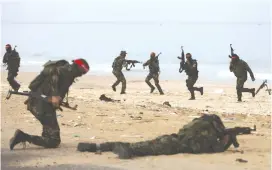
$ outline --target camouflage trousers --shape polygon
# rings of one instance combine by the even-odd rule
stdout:
[[[247,80],[247,77],[238,77],[236,83],[236,88],[238,100],[239,98],[241,101],[242,96],[242,92],[250,92],[252,91],[248,88],[244,88],[244,84]]]
[[[124,92],[125,92],[126,88],[126,80],[122,72],[123,71],[115,71],[115,69],[112,73],[114,74],[117,79],[116,82],[111,86],[116,87],[118,85],[119,85],[120,82],[122,82],[122,87],[121,91]]]
[[[151,89],[155,89],[155,88],[150,82],[151,79],[153,79],[155,83],[155,85],[159,91],[160,93],[164,93],[163,92],[159,83],[159,74],[157,73],[152,73],[150,72],[147,76],[145,80],[145,81],[147,84]]]
[[[186,85],[188,89],[191,94],[191,97],[195,97],[194,91],[198,91],[201,90],[197,87],[194,87],[194,85],[198,79],[198,76],[188,76],[187,80],[186,81]]]
[[[7,80],[12,88],[13,90],[18,91],[19,87],[20,89],[20,85],[15,79],[15,78],[18,74],[17,71],[18,73],[18,69],[16,70],[9,69],[8,71],[8,75]]]
[[[217,141],[217,137],[212,135],[210,136],[205,136],[201,135],[192,137],[185,137],[179,136],[176,134],[173,134],[169,135],[163,135],[151,140],[133,143],[112,142],[102,143],[101,146],[101,151],[113,151],[115,147],[118,147],[119,145],[123,145],[127,146],[130,150],[130,151],[133,156],[137,156],[160,155],[169,155],[181,153],[192,153],[196,154],[201,153],[205,153],[222,152],[227,149],[230,145],[229,144],[227,148],[222,144]]]
[[[29,135],[28,140],[30,143],[47,148],[54,148],[58,147],[61,141],[60,136],[60,130],[57,119],[55,110],[51,104],[40,101],[29,100],[28,106],[28,110],[39,120],[42,125],[43,128],[42,135],[40,136]]]

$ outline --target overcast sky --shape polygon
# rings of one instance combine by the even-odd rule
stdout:
[[[229,52],[229,44],[232,43],[234,47],[240,55],[248,60],[254,60],[261,57],[270,62],[270,51],[271,25],[270,11],[271,6],[270,1],[260,0],[197,0],[95,0],[83,1],[79,0],[69,1],[43,1],[39,0],[31,1],[21,1],[7,0],[2,2],[2,33],[1,44],[9,43],[18,45],[18,48],[25,57],[30,57],[37,53],[47,56],[85,56],[93,60],[105,61],[109,61],[118,54],[120,50],[127,50],[132,57],[148,58],[150,51],[161,52],[172,61],[176,61],[176,56],[180,54],[180,45],[185,45],[185,52],[191,52],[193,56],[203,61],[208,61],[213,60],[224,61],[217,58],[226,59]]]

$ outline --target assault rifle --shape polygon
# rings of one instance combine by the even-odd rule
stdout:
[[[266,91],[268,91],[268,94],[271,95],[271,89],[269,89],[267,84],[267,80],[264,80],[263,82],[257,90],[255,94],[256,95],[262,88],[267,87]]]
[[[142,62],[135,60],[126,60],[126,62],[124,66],[125,68],[126,66],[126,70],[129,71],[130,71],[131,68],[136,66],[134,65],[137,63],[142,63]],[[130,68],[127,67],[130,65]]]
[[[229,54],[229,58],[233,58],[232,57],[235,53],[234,54],[234,49],[232,48],[232,44],[230,44],[231,54],[230,56]]]
[[[41,93],[36,92],[26,91],[22,92],[18,92],[10,90],[9,90],[7,95],[6,97],[7,101],[11,96],[13,94],[18,95],[27,96],[35,98],[39,100],[42,100],[46,102],[51,103],[51,97],[50,97],[43,95],[39,94]],[[77,105],[73,106],[73,107],[68,104],[70,103],[66,102],[61,102],[60,105],[66,108],[73,110],[77,110]],[[57,108],[61,111],[63,111],[63,109],[61,107]],[[28,100],[24,102],[26,104]]]
[[[161,52],[154,58],[158,59],[158,58],[162,53]]]
[[[231,135],[233,145],[236,147],[239,147],[239,144],[236,137],[237,135],[250,134],[251,134],[251,131],[256,131],[256,125],[254,125],[254,129],[252,129],[249,127],[239,127],[229,128],[225,129],[225,133]]]
[[[182,67],[183,64],[184,66],[185,60],[184,53],[183,46],[181,46],[182,54],[181,52],[181,57],[178,56],[177,58],[181,60],[179,71],[181,74],[184,70]]]

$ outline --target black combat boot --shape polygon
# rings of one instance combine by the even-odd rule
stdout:
[[[203,94],[203,87],[197,88],[199,87],[193,87],[194,92],[195,91],[199,91],[202,96]]]
[[[10,140],[10,150],[13,150],[14,146],[22,142],[25,142],[30,140],[30,135],[29,135],[18,129],[14,132],[16,133],[14,135]]]
[[[81,152],[96,152],[97,150],[96,143],[78,143],[77,150]]]
[[[203,87],[200,87],[199,90],[201,95],[203,95]]]
[[[255,88],[253,88],[251,89],[252,97],[255,97]]]
[[[162,90],[160,85],[159,84],[155,84],[157,88],[160,93],[160,95],[164,95],[163,90]]]
[[[190,90],[191,96],[192,97],[188,100],[195,100],[195,97],[194,90]]]
[[[121,93],[119,94],[126,94],[125,90],[126,92],[126,82],[122,82],[122,84]]]
[[[242,102],[242,95],[238,95],[238,102]]]
[[[155,89],[155,87],[147,80],[145,81],[147,85],[151,88],[150,93],[153,93]]]
[[[113,91],[116,92],[116,86],[113,85],[111,86]]]

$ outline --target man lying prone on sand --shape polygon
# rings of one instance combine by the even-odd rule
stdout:
[[[169,155],[181,153],[192,153],[196,154],[201,153],[214,153],[223,152],[229,148],[232,144],[236,147],[240,147],[236,139],[236,135],[241,134],[239,133],[247,134],[251,132],[251,129],[246,127],[242,128],[238,127],[229,129],[226,129],[221,120],[220,117],[214,114],[209,115],[205,114],[200,117],[201,118],[196,118],[181,128],[177,134],[165,135],[160,136],[152,140],[143,141],[134,143],[116,142],[107,142],[99,144],[93,143],[79,143],[76,150],[83,152],[95,152],[100,151],[105,152],[109,151],[113,152],[118,155],[122,159],[128,159],[134,157],[140,156],[157,155]]]

